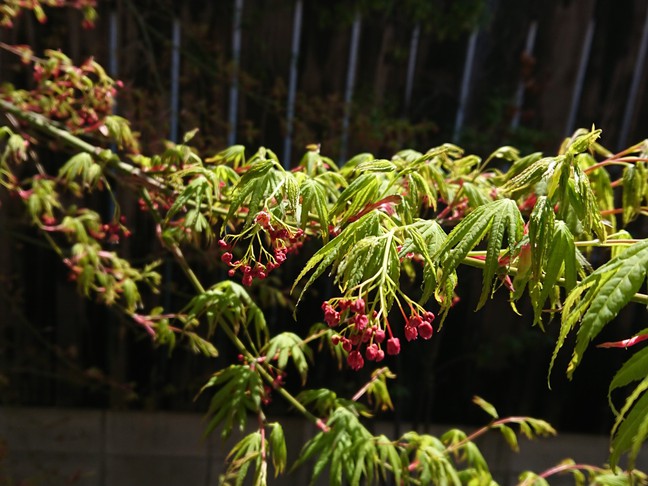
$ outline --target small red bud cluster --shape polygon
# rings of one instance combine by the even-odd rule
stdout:
[[[52,226],[56,225],[57,221],[57,219],[52,215],[45,214],[41,215],[41,220],[44,225],[48,226]]]
[[[37,87],[28,94],[23,103],[25,109],[41,113],[51,119],[64,123],[67,128],[74,131],[81,130],[85,132],[94,131],[103,126],[103,119],[113,111],[114,100],[117,93],[117,88],[123,84],[108,78],[93,60],[89,59],[78,67],[73,65],[70,60],[51,56],[46,62],[34,62],[33,75]]]
[[[272,403],[272,391],[283,386],[285,382],[286,372],[274,367],[269,367],[267,370],[273,379],[271,386],[267,385],[263,385],[263,391],[261,395],[261,400],[264,406]],[[252,370],[261,362],[266,361],[267,357],[263,356],[255,359],[249,359],[242,354],[238,354],[237,358],[239,362],[243,363]],[[275,359],[279,356],[272,358]]]
[[[529,195],[518,207],[521,213],[522,212],[529,212],[533,210],[537,202],[537,196],[534,192],[533,194]]]
[[[122,215],[118,221],[114,221],[101,225],[100,231],[90,231],[91,236],[99,240],[104,240],[108,243],[113,244],[118,244],[121,238],[129,238],[132,234],[130,230],[124,225],[126,218]]]
[[[272,391],[284,385],[284,381],[285,373],[279,370],[277,370],[276,374],[273,380],[272,386],[265,385],[263,394],[261,398],[263,405],[269,405],[272,400]]]
[[[250,286],[255,278],[261,280],[265,279],[270,272],[283,264],[289,254],[297,251],[303,244],[305,237],[304,231],[300,229],[291,232],[285,227],[274,228],[271,223],[271,214],[266,211],[261,211],[254,218],[255,223],[260,225],[269,235],[272,254],[264,250],[261,254],[266,256],[265,261],[246,255],[242,260],[234,260],[233,245],[222,239],[218,241],[218,246],[223,252],[220,257],[221,261],[230,267],[228,274],[232,278],[237,272],[241,272],[243,285]]]
[[[341,229],[338,227],[331,225],[329,225],[328,228],[329,235],[333,237],[337,237],[341,232]]]
[[[461,220],[464,216],[469,207],[469,200],[466,198],[462,200],[457,204],[452,206],[452,210],[450,215],[447,219],[447,221],[452,221]]]
[[[155,199],[153,199],[152,204],[153,209],[157,210],[161,209],[165,211],[169,210],[173,204],[174,200],[172,196],[168,195],[169,196],[155,193]],[[149,209],[149,207],[143,198],[139,198],[138,201],[139,210],[146,213]],[[153,195],[153,191],[151,191],[152,196]]]
[[[400,343],[398,338],[391,337],[386,339],[386,332],[372,321],[377,317],[375,311],[368,315],[364,299],[360,298],[354,300],[345,299],[333,300],[334,304],[329,301],[325,301],[322,306],[325,322],[332,328],[338,327],[342,324],[346,324],[345,328],[331,338],[333,344],[342,346],[344,350],[348,352],[347,363],[353,370],[359,370],[364,366],[365,360],[379,362],[385,358],[385,352],[382,348],[382,344],[386,341],[387,354],[393,355],[400,353]]]
[[[431,312],[426,312],[422,315],[413,313],[410,317],[404,328],[405,337],[409,342],[420,337],[426,340],[430,339],[433,334],[433,330],[432,323],[436,316]]]

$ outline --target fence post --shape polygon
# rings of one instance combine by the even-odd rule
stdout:
[[[475,53],[476,47],[476,43],[479,32],[479,28],[475,28],[472,32],[468,40],[467,46],[466,57],[464,65],[464,69],[460,93],[459,103],[456,116],[453,134],[453,142],[457,143],[458,142],[465,115],[465,112],[468,101]]]
[[[579,104],[588,63],[595,29],[595,21],[593,18],[589,21],[583,44],[577,75],[573,91],[568,118],[565,130],[565,135],[570,136],[574,130],[574,126],[576,118],[576,114]]]
[[[357,65],[357,58],[361,29],[361,17],[360,12],[357,12],[353,23],[349,54],[349,58],[345,93],[344,102],[344,111],[340,149],[339,164],[343,164],[345,160],[348,147],[348,140],[350,123],[351,109],[355,80],[355,76]]]
[[[109,57],[108,68],[110,76],[114,78],[118,77],[118,39],[119,35],[118,20],[118,15],[116,11],[111,11],[109,18]]]
[[[410,44],[410,49],[408,61],[405,92],[404,107],[405,114],[409,111],[411,101],[415,71],[420,33],[420,23],[417,23],[413,29]]]
[[[520,78],[515,97],[514,113],[511,122],[511,129],[515,129],[519,126],[522,106],[524,99],[524,80]],[[532,56],[534,48],[537,31],[537,21],[533,20],[529,26],[525,47],[524,54],[528,56]]]
[[[283,165],[285,169],[289,169],[291,165],[291,154],[294,114],[295,102],[297,85],[298,65],[298,61],[300,50],[300,46],[302,19],[303,0],[296,0],[293,22],[293,34],[292,41],[288,92],[286,118],[286,133],[284,141]]]
[[[629,93],[623,117],[622,126],[619,138],[618,147],[619,150],[625,148],[626,142],[629,135],[631,124],[634,116],[637,97],[640,83],[644,73],[644,68],[647,50],[648,50],[648,8],[647,10],[639,50],[636,61]]]
[[[178,121],[179,99],[180,56],[181,30],[180,20],[176,17],[173,22],[172,35],[172,54],[171,77],[170,115],[170,130],[169,137],[172,142],[178,142]]]
[[[232,66],[231,81],[229,103],[229,120],[228,145],[231,146],[235,144],[236,136],[238,101],[239,79],[239,71],[241,51],[241,27],[242,13],[244,2],[243,0],[234,0],[233,32],[232,35]]]

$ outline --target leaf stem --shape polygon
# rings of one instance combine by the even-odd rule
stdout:
[[[617,165],[627,167],[632,166],[632,163],[618,160],[605,160],[607,161],[600,162],[589,167],[583,170],[583,173],[588,174],[592,172],[597,169],[607,166],[613,165]]]
[[[468,443],[483,435],[487,432],[498,426],[511,423],[518,424],[529,421],[528,417],[518,416],[512,416],[492,421],[486,425],[478,429],[460,441],[450,445],[444,450],[448,454],[455,452]]]
[[[551,468],[550,468],[538,475],[538,477],[545,479],[551,476],[562,472],[576,470],[584,470],[597,472],[602,473],[606,470],[599,467],[583,464],[560,464]],[[530,477],[518,485],[521,486],[530,486],[535,483],[536,477]]]
[[[388,367],[384,367],[377,370],[372,374],[372,378],[355,393],[351,399],[352,401],[357,402],[367,391],[371,385],[379,379],[383,375],[390,372]]]

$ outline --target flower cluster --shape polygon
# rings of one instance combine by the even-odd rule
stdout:
[[[272,216],[266,211],[260,211],[254,218],[255,223],[262,228],[269,238],[270,251],[260,242],[259,254],[255,255],[251,243],[241,259],[234,260],[233,250],[236,243],[229,243],[224,239],[219,240],[218,245],[223,252],[220,260],[229,266],[228,276],[233,277],[238,272],[242,273],[242,285],[250,286],[255,278],[262,280],[266,278],[269,272],[279,267],[286,259],[288,254],[296,252],[303,246],[305,234],[302,229],[294,230],[285,226],[276,227],[272,226]],[[235,242],[240,239],[241,235],[232,235],[229,240]]]
[[[342,299],[323,302],[324,319],[329,327],[336,328],[345,325],[338,334],[333,336],[332,341],[334,345],[340,345],[348,352],[347,363],[353,370],[359,370],[364,366],[365,360],[379,362],[385,358],[385,352],[381,347],[386,340],[387,354],[394,355],[400,353],[400,344],[399,339],[392,336],[386,339],[386,331],[372,321],[376,318],[375,310],[368,314],[364,299],[359,298],[354,300]]]
[[[433,332],[432,322],[435,320],[435,315],[429,311],[422,314],[412,314],[408,320],[404,328],[404,331],[407,341],[411,341],[420,337],[426,340],[431,339]]]
[[[376,321],[377,314],[375,311],[367,312],[365,301],[361,297],[354,300],[344,299],[332,299],[323,303],[324,320],[330,328],[341,328],[333,337],[332,341],[334,345],[340,345],[348,352],[347,363],[353,370],[359,370],[364,366],[365,360],[379,362],[383,360],[385,356],[384,343],[387,355],[396,355],[400,353],[401,347],[399,338],[393,336],[388,321],[383,329]],[[412,313],[406,321],[404,328],[404,334],[407,341],[411,341],[420,337],[425,340],[429,340],[432,336],[434,331],[432,324],[435,318],[435,314],[429,311],[418,312],[412,309]]]
[[[123,87],[122,81],[116,81],[107,76],[102,68],[91,58],[76,67],[68,57],[57,51],[47,51],[47,59],[34,61],[33,76],[37,87],[31,91],[17,90],[11,93],[13,103],[19,104],[26,110],[40,113],[49,118],[63,123],[66,128],[74,132],[79,131],[88,132],[100,129],[103,125],[103,119],[112,113],[117,89]],[[34,59],[29,51],[22,56],[28,60]]]
[[[129,238],[132,234],[130,230],[125,226],[126,220],[125,216],[121,216],[118,221],[114,220],[108,223],[102,224],[99,231],[90,231],[91,236],[98,240],[104,240],[108,243],[113,244],[118,244],[122,238]]]

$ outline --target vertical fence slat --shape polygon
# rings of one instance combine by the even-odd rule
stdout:
[[[595,21],[593,18],[589,21],[583,44],[577,75],[572,94],[569,113],[565,130],[565,135],[571,135],[574,130],[574,126],[582,92],[584,82],[590,55],[595,28]]]
[[[181,26],[180,21],[177,17],[173,22],[172,35],[172,54],[171,77],[170,116],[170,131],[169,136],[171,141],[178,142],[178,131],[179,89],[180,67],[180,55],[181,33]]]
[[[524,101],[524,80],[520,79],[516,92],[515,98],[514,113],[511,122],[511,128],[515,129],[519,126],[522,106]],[[532,56],[534,48],[537,31],[537,21],[533,20],[529,26],[526,41],[524,54],[528,56]]]
[[[357,59],[360,37],[362,21],[360,13],[357,11],[352,27],[352,32],[349,53],[349,59],[347,71],[347,76],[344,100],[344,113],[342,127],[339,162],[341,165],[345,160],[347,155],[351,110],[351,104],[353,96],[355,81],[355,77],[357,65]]]
[[[302,22],[303,0],[296,0],[293,22],[293,34],[292,41],[288,92],[286,116],[286,134],[284,140],[283,165],[287,170],[291,165],[291,156],[294,115],[295,102],[297,86],[298,66],[298,61],[300,50],[300,46]]]
[[[648,48],[648,8],[647,10],[639,50],[636,61],[629,93],[623,117],[622,126],[619,138],[618,147],[620,150],[624,148],[630,131],[630,127],[634,117],[637,97],[639,88],[644,72],[645,61]]]
[[[116,11],[111,11],[109,18],[109,59],[108,68],[110,76],[114,78],[118,76],[118,39],[119,35],[118,14]]]
[[[458,106],[453,134],[453,142],[458,142],[464,120],[466,107],[468,102],[472,75],[472,71],[476,47],[476,43],[479,32],[476,27],[472,32],[468,40],[462,82],[460,92],[459,104]]]
[[[179,97],[180,59],[181,27],[180,19],[174,18],[172,28],[172,51],[171,74],[170,111],[170,122],[169,139],[173,142],[178,142],[178,119]],[[171,305],[171,294],[170,287],[173,275],[173,265],[171,260],[167,259],[164,266],[164,277],[166,284],[164,288],[163,298],[164,308],[169,309]]]
[[[414,78],[415,72],[418,48],[420,33],[420,25],[418,22],[413,29],[410,44],[410,49],[407,68],[406,81],[404,105],[404,111],[406,112],[410,109],[412,95]]]
[[[229,115],[228,122],[229,126],[228,139],[228,145],[234,145],[236,140],[236,131],[238,115],[239,70],[241,53],[241,31],[242,13],[244,4],[244,0],[234,0],[233,32],[232,35],[232,67],[230,91],[229,102]]]

